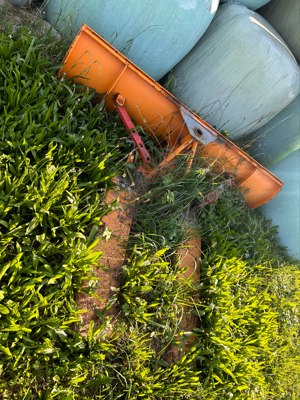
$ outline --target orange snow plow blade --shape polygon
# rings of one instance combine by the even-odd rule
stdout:
[[[86,25],[82,25],[64,59],[65,64],[60,71],[61,76],[65,73],[68,79],[89,87],[102,94],[105,101],[105,106],[108,111],[114,109],[114,96],[120,92],[126,99],[126,109],[130,117],[135,119],[136,125],[141,127],[150,134],[152,138],[171,146],[174,150],[179,147],[192,141],[197,148],[197,154],[210,159],[214,166],[214,172],[227,172],[235,175],[235,184],[243,188],[248,208],[256,208],[266,203],[276,195],[281,189],[283,182],[209,125],[185,106],[176,98],[146,74]]]

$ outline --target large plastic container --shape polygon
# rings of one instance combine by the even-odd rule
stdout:
[[[269,2],[271,1],[269,0],[221,0],[221,3],[226,3],[233,2],[237,3],[237,2],[246,6],[250,9],[255,10],[263,6]]]
[[[116,0],[48,0],[45,5],[46,19],[61,32],[67,29],[68,33],[77,33],[83,22],[125,55],[149,75],[156,80],[160,79],[165,74],[189,52],[205,32],[212,20],[218,7],[219,0],[128,0],[124,1]]]
[[[298,62],[300,62],[300,0],[273,0],[260,10],[259,11],[264,18],[275,28],[285,41],[291,50],[295,57]]]
[[[297,62],[288,48],[281,38],[266,20],[258,14],[242,5],[231,3],[220,6],[211,25],[205,34],[187,56],[174,68],[175,82],[171,90],[177,97],[200,115],[205,120],[219,130],[226,130],[233,139],[245,135],[258,129],[266,123],[290,103],[299,93],[299,70]]]
[[[273,225],[279,225],[279,234],[280,240],[283,245],[288,247],[290,256],[296,259],[300,259],[300,177],[300,148],[272,166],[270,170],[285,182],[281,191],[271,200],[265,205],[260,208],[268,219],[272,219]]]
[[[290,154],[300,148],[300,95],[298,95],[296,99],[288,106],[284,109],[265,125],[255,132],[249,135],[249,140],[255,139],[250,149],[251,156],[267,168],[269,168],[274,164]]]

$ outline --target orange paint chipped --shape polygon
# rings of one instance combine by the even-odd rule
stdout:
[[[126,246],[130,232],[133,215],[134,199],[134,194],[123,188],[117,189],[109,190],[104,201],[108,204],[117,199],[119,199],[118,203],[123,209],[113,211],[103,218],[102,222],[104,226],[112,231],[112,236],[107,242],[101,239],[95,249],[95,251],[102,251],[103,255],[99,261],[107,270],[103,270],[98,267],[94,267],[94,273],[99,279],[99,288],[95,292],[103,302],[85,293],[80,293],[75,300],[79,308],[88,311],[80,316],[83,320],[83,325],[80,332],[83,337],[88,333],[89,326],[91,321],[95,321],[96,325],[102,323],[93,311],[92,304],[99,309],[100,312],[104,310],[111,298],[115,293],[111,288],[119,288],[121,284],[122,274],[122,266],[124,265]],[[105,313],[105,317],[111,317],[116,318],[118,314],[116,303]],[[118,178],[113,178],[114,183],[117,185],[120,183]],[[87,287],[89,281],[85,281],[83,288]]]
[[[179,275],[179,279],[192,279],[193,283],[200,284],[200,265],[201,245],[201,241],[200,237],[195,239],[192,239],[187,242],[186,247],[180,250],[181,266],[187,268],[186,272]],[[181,324],[181,329],[186,332],[191,332],[193,328],[198,327],[199,325],[199,320],[198,316],[192,313],[190,307],[186,307]],[[189,345],[196,342],[196,336],[190,333],[189,339],[185,344],[183,350],[186,351],[189,349]],[[197,304],[199,300],[196,294],[192,298],[195,304]]]
[[[181,349],[177,346],[171,346],[169,357],[170,361],[176,362],[181,359],[190,348],[197,340],[197,336],[191,331],[200,326],[200,321],[198,315],[194,314],[195,309],[194,304],[199,304],[199,299],[195,290],[191,289],[190,296],[186,298],[190,305],[183,306],[183,313],[180,325],[181,330],[188,338]],[[190,280],[195,284],[200,284],[200,268],[201,246],[201,237],[195,237],[194,232],[190,231],[189,236],[194,238],[189,239],[187,243],[184,243],[182,248],[177,252],[180,259],[180,267],[186,269],[186,271],[177,275],[177,279],[180,281]],[[189,227],[193,221],[192,215],[183,221],[183,229],[191,229]],[[177,341],[181,338],[177,337]]]

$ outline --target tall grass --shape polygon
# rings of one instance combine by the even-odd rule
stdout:
[[[126,132],[117,115],[95,107],[91,103],[96,94],[77,87],[63,79],[57,80],[50,60],[44,58],[44,43],[24,30],[13,32],[9,31],[1,36],[0,87],[1,94],[0,115],[0,314],[0,393],[3,399],[175,399],[294,399],[299,395],[299,268],[288,266],[285,251],[279,247],[269,223],[253,210],[248,211],[236,190],[223,195],[215,205],[200,206],[205,196],[222,178],[214,175],[201,159],[195,161],[189,173],[184,175],[188,155],[179,156],[173,169],[136,185],[139,195],[120,288],[115,288],[120,313],[118,322],[113,328],[105,317],[97,328],[91,323],[87,337],[83,338],[71,329],[81,312],[74,301],[75,294],[80,291],[84,275],[97,265],[101,254],[92,252],[97,241],[94,237],[103,216],[118,204],[105,205],[104,196],[115,174],[124,174],[127,167],[135,177],[135,171],[124,162],[132,148],[124,139]],[[198,285],[176,279],[181,272],[178,251],[189,238],[183,219],[192,210],[197,219],[190,234],[201,234],[203,244],[201,281]],[[171,345],[182,345],[186,337],[180,328],[183,306],[188,306],[200,318],[201,326],[195,330],[198,340],[185,357],[176,363],[170,363],[168,352]],[[198,290],[200,300],[196,305],[192,300],[192,290]],[[162,153],[153,147],[150,152],[158,159],[162,157]],[[92,284],[89,293],[95,295]]]
[[[183,214],[192,211],[196,219],[193,225],[192,235],[200,234],[202,242],[201,267],[201,276],[199,284],[188,282],[198,291],[199,303],[193,304],[191,294],[186,286],[172,282],[160,263],[146,263],[147,257],[144,253],[140,264],[127,265],[124,269],[124,280],[121,292],[125,314],[129,320],[138,320],[145,331],[151,330],[153,337],[160,337],[160,331],[170,343],[181,345],[186,336],[180,329],[180,307],[187,306],[200,318],[200,327],[192,329],[198,340],[190,349],[200,373],[201,390],[207,390],[207,398],[232,399],[294,399],[299,395],[299,336],[299,279],[300,273],[298,264],[293,265],[284,248],[280,246],[276,237],[277,230],[259,211],[246,209],[245,201],[240,195],[238,188],[234,188],[220,195],[216,203],[200,207],[203,198],[222,178],[214,175],[209,169],[205,169],[195,163],[188,175],[184,176],[186,157],[182,156],[173,170],[148,181],[144,188],[144,194],[136,209],[136,215],[132,230],[132,252],[146,248],[150,254],[165,246],[164,252],[158,254],[165,260],[165,266],[171,270],[175,279],[180,269],[176,249],[180,248],[186,239],[183,227]],[[170,304],[173,304],[173,312],[164,313]],[[160,358],[168,361],[168,352]],[[288,353],[289,359],[284,363],[283,359]]]
[[[108,398],[181,398],[192,395],[192,387],[198,385],[197,372],[190,369],[189,360],[173,366],[160,362],[151,346],[151,340],[137,327],[131,329],[129,323],[120,319],[109,337],[105,331],[110,323],[109,317],[96,329],[92,324],[85,340],[70,327],[80,321],[77,315],[81,312],[74,301],[75,294],[80,291],[83,279],[97,264],[102,252],[94,253],[96,228],[101,225],[101,220],[116,204],[107,205],[104,201],[105,192],[111,185],[111,178],[116,174],[124,174],[126,156],[133,149],[125,140],[126,131],[117,115],[93,106],[94,93],[82,90],[63,78],[58,80],[55,76],[57,69],[49,66],[50,61],[43,58],[43,45],[25,30],[1,35],[0,87],[1,93],[0,118],[1,135],[0,154],[1,165],[0,182],[0,277],[1,281],[0,302],[0,354],[0,394],[7,399],[55,398],[60,399]],[[93,285],[88,288],[90,294],[95,296]]]

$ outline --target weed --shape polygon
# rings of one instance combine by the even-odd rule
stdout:
[[[257,264],[269,261],[279,264],[285,261],[291,261],[287,255],[285,248],[279,245],[277,237],[277,226],[271,226],[271,221],[267,220],[260,211],[252,209],[247,209],[244,199],[240,196],[237,188],[224,192],[217,202],[208,207],[202,208],[198,216],[202,234],[203,242],[203,249],[206,249],[214,243],[218,243],[224,241],[231,241],[235,243],[236,248],[240,250],[243,255],[243,259]]]
[[[132,234],[129,244],[130,251],[134,245],[140,243],[144,246],[143,241],[145,239],[149,247],[152,247],[154,252],[162,248],[168,247],[170,250],[167,255],[171,254],[186,238],[186,230],[183,226],[184,214],[189,212],[195,205],[201,203],[212,188],[212,179],[209,175],[210,168],[205,166],[205,159],[194,160],[193,167],[188,174],[185,175],[186,166],[188,159],[188,155],[177,156],[175,163],[171,170],[165,169],[162,173],[143,182],[142,192],[140,196],[140,201],[136,207],[136,217],[132,226]],[[139,236],[142,232],[144,236]]]

